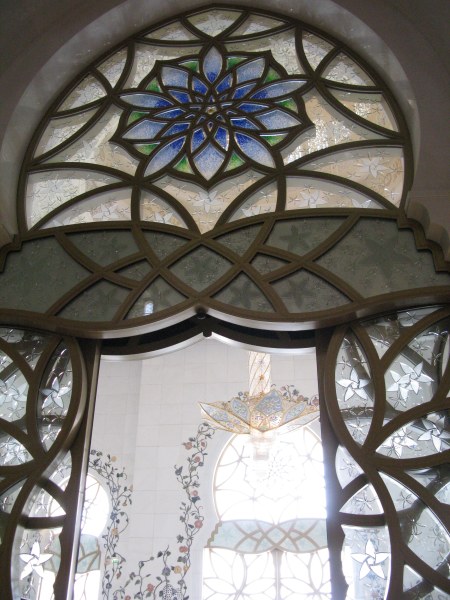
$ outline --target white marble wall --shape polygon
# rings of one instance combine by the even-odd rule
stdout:
[[[139,561],[146,559],[169,546],[174,560],[171,564],[175,565],[179,547],[176,536],[184,533],[180,519],[180,503],[187,498],[176,478],[173,466],[185,466],[189,452],[182,444],[195,435],[201,419],[198,403],[225,400],[248,388],[248,352],[206,338],[184,350],[141,361],[110,362],[104,359],[101,364],[92,447],[115,456],[115,465],[126,468],[129,483],[133,485],[133,505],[126,508],[131,523],[121,538],[119,550],[127,558],[120,581],[124,581],[130,571],[137,570]],[[200,469],[201,485],[199,491],[205,519],[203,526],[196,536],[191,554],[192,566],[186,577],[190,598],[201,599],[201,560],[202,550],[216,522],[211,492],[214,466],[229,435],[224,432],[217,432],[209,444],[205,466]],[[272,360],[272,382],[277,385],[294,384],[307,396],[317,393],[316,363],[314,353],[303,355],[273,355]],[[146,581],[155,583],[154,579],[161,571],[161,563],[156,558],[148,566],[154,576]],[[134,589],[130,588],[131,599]]]

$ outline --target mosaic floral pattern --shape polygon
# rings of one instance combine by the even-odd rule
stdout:
[[[195,174],[208,181],[225,170],[231,170],[248,162],[273,169],[276,165],[272,148],[297,136],[311,124],[305,113],[302,100],[297,93],[307,82],[303,79],[286,77],[281,66],[269,59],[269,55],[256,55],[223,54],[213,45],[204,54],[161,64],[143,81],[143,87],[133,91],[126,91],[120,96],[123,102],[135,109],[126,119],[127,128],[118,132],[115,137],[128,147],[127,141],[144,154],[150,155],[144,170],[144,176],[156,175],[174,165],[178,171]]]
[[[194,311],[195,306],[245,319],[290,322],[318,320],[331,309],[336,309],[336,320],[365,310],[375,297],[397,291],[406,297],[411,288],[417,291],[448,287],[450,279],[441,268],[436,251],[416,250],[415,231],[398,228],[410,176],[408,133],[398,108],[379,76],[336,40],[301,23],[238,8],[218,7],[191,12],[130,37],[120,48],[89,65],[41,123],[23,167],[19,250],[5,247],[4,271],[0,275],[0,307],[42,314],[77,330],[121,330],[140,318],[151,324]],[[174,235],[177,229],[186,240],[185,251],[162,257],[142,241],[149,231]],[[221,245],[227,234],[258,224],[260,232],[243,256],[234,244]],[[107,270],[102,254],[102,228],[114,241]],[[141,279],[127,277],[137,262],[143,266]],[[274,267],[261,273],[261,254]],[[84,242],[76,245],[73,231],[85,233]],[[41,285],[49,277],[52,285]]]
[[[173,552],[168,547],[147,558],[140,560],[135,570],[129,572],[125,579],[126,559],[120,552],[120,538],[130,523],[127,509],[132,503],[133,486],[126,483],[127,477],[125,470],[115,466],[116,457],[109,455],[104,456],[101,451],[91,450],[90,468],[92,472],[98,474],[108,488],[112,509],[105,533],[102,535],[104,552],[103,559],[104,563],[101,596],[104,600],[138,600],[163,598],[167,600],[188,600],[185,577],[191,566],[191,548],[196,536],[203,526],[204,518],[200,492],[200,472],[205,463],[208,444],[215,431],[208,423],[201,423],[195,435],[191,437],[183,445],[188,454],[186,464],[174,467],[175,476],[186,498],[180,504],[180,532],[175,541],[178,555],[175,560]],[[121,578],[126,581],[120,583]]]

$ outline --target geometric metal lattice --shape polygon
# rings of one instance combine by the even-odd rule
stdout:
[[[8,313],[20,309],[37,320],[75,332],[117,331],[178,317],[199,307],[236,318],[272,322],[342,321],[372,307],[394,292],[399,301],[413,294],[419,300],[432,289],[435,297],[443,296],[450,282],[437,258],[404,217],[403,208],[412,173],[408,132],[396,102],[378,75],[342,43],[302,23],[258,12],[220,7],[192,12],[137,34],[87,67],[59,96],[36,130],[23,163],[19,195],[20,237],[3,251],[0,279],[0,308]]]
[[[351,597],[366,598],[369,589],[383,597],[389,591],[389,597],[446,597],[450,590],[448,561],[450,557],[450,535],[448,526],[450,431],[448,426],[450,377],[449,358],[449,338],[450,314],[448,309],[434,307],[401,312],[336,330],[328,349],[325,390],[329,417],[333,431],[330,439],[334,439],[335,474],[331,475],[334,513],[329,515],[333,524],[335,540],[339,540],[342,559],[335,555],[336,566],[343,569]],[[331,367],[335,363],[334,378]]]
[[[25,597],[32,599],[53,593],[53,583],[59,591],[67,586],[67,567],[73,559],[74,520],[76,513],[76,504],[71,497],[79,482],[80,448],[75,449],[74,440],[81,423],[86,399],[86,379],[83,360],[78,345],[71,339],[29,330],[5,327],[0,330],[0,566],[3,593],[5,598]],[[60,570],[62,559],[66,565]]]

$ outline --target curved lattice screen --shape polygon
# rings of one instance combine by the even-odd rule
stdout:
[[[120,330],[191,313],[200,306],[218,314],[269,322],[327,321],[347,318],[387,301],[387,295],[411,299],[442,295],[450,282],[421,236],[404,217],[403,206],[411,178],[411,154],[406,126],[395,102],[379,76],[343,44],[306,25],[276,16],[232,8],[218,8],[192,13],[140,33],[90,65],[53,104],[34,135],[23,166],[20,189],[20,237],[4,252],[4,271],[0,278],[0,309],[25,311],[75,331]]]

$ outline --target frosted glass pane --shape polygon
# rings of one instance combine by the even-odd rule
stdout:
[[[278,222],[274,227],[266,242],[266,245],[282,249],[295,254],[302,255],[306,254],[321,244],[341,226],[345,219],[338,218],[309,218],[305,219],[296,219]]]
[[[117,52],[112,56],[104,61],[97,67],[100,72],[104,75],[113,88],[117,83],[122,73],[124,68],[127,56],[127,49],[122,49]]]
[[[185,283],[197,291],[201,291],[211,285],[227,272],[232,263],[205,247],[201,247],[196,249],[180,260],[169,269]]]
[[[307,59],[311,66],[315,69],[329,52],[333,49],[332,45],[316,35],[309,32],[303,32],[303,48]]]
[[[106,91],[99,81],[92,75],[87,75],[81,82],[69,95],[63,103],[59,106],[59,111],[62,111],[77,108],[91,103],[100,99],[106,95]]]
[[[42,227],[43,229],[54,227],[84,223],[115,221],[131,221],[131,190],[127,188],[122,188],[117,190],[101,193],[62,210],[56,216],[45,223]]]
[[[101,281],[82,293],[73,301],[59,313],[60,317],[77,321],[94,321],[98,322],[111,321],[119,308],[126,298],[129,292],[127,289],[118,286],[106,281]]]
[[[35,157],[51,150],[67,140],[90,120],[96,113],[97,109],[84,111],[80,114],[72,115],[68,117],[56,118],[50,120],[42,135],[34,155]]]
[[[28,227],[32,227],[42,218],[52,211],[79,195],[107,185],[120,182],[118,178],[108,175],[80,169],[63,169],[56,171],[33,173],[28,176],[25,201]]]
[[[380,209],[385,207],[384,206],[367,196],[357,191],[345,186],[332,182],[311,178],[301,178],[287,177],[286,205],[286,210],[296,210],[306,208],[324,208],[339,207]]]
[[[215,10],[213,10],[188,17],[188,20],[198,29],[204,33],[213,37],[218,35],[227,28],[240,16],[241,12],[237,11],[219,9]]]
[[[54,238],[45,238],[24,243],[20,253],[12,253],[7,256],[5,270],[0,276],[0,307],[39,312],[45,312],[66,293],[89,275],[89,272],[73,260],[59,245]],[[16,276],[20,272],[20,277]]]
[[[278,294],[289,312],[293,313],[302,312],[311,312],[325,310],[346,304],[349,302],[346,296],[318,277],[306,271],[300,271],[277,282],[271,285]]]
[[[236,279],[218,294],[214,298],[220,302],[248,310],[266,312],[273,312],[272,306],[256,285],[252,282],[248,276],[244,274],[240,274]]]
[[[372,219],[362,219],[351,230],[346,237],[317,261],[318,264],[338,276],[351,285],[364,297],[375,296],[405,289],[413,289],[432,286],[449,285],[450,275],[443,273],[436,273],[431,251],[417,251],[412,231],[407,230],[399,231],[395,221]]]
[[[126,231],[104,230],[106,231],[93,231],[82,233],[70,234],[68,238],[77,248],[93,261],[102,266],[106,266],[135,253],[138,252],[138,248],[131,233]]]
[[[348,56],[341,52],[327,67],[323,75],[326,79],[351,85],[360,85],[367,86],[374,85],[374,83],[364,70],[358,65]]]
[[[185,300],[185,297],[161,278],[159,277],[144,291],[127,315],[127,319],[129,319],[146,316],[156,313],[176,305]]]

